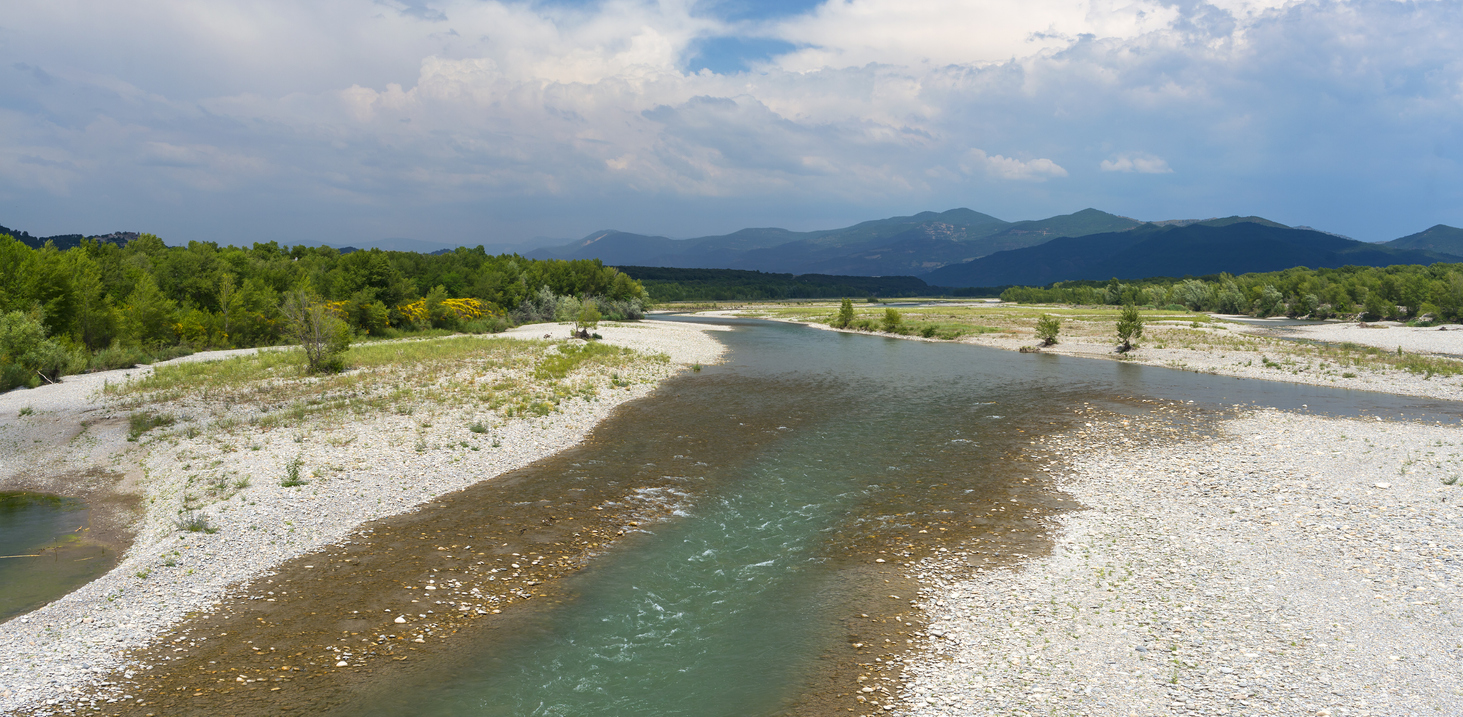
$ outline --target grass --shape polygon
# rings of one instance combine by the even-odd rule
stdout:
[[[429,403],[448,406],[481,405],[505,415],[545,415],[555,410],[564,399],[575,396],[592,399],[605,371],[638,363],[669,361],[664,355],[644,356],[628,349],[597,343],[454,336],[352,346],[345,356],[349,370],[337,375],[306,376],[303,355],[299,350],[271,350],[214,362],[193,362],[161,367],[140,380],[105,386],[106,394],[137,406],[188,399],[218,404],[259,406],[263,415],[252,419],[257,426],[267,428],[297,425],[312,416],[336,413],[364,415],[392,412],[408,416],[420,405]],[[227,432],[238,426],[236,418],[220,418],[212,427]]]
[[[129,417],[129,430],[127,440],[133,442],[137,441],[142,435],[155,428],[169,426],[175,424],[175,419],[172,415],[155,413],[148,411],[133,412]]]
[[[29,416],[34,414],[34,410],[32,406],[26,406],[19,409],[18,417],[24,417]]]
[[[188,511],[179,517],[175,524],[178,529],[182,531],[193,532],[201,532],[210,534],[218,532],[218,529],[212,526],[205,514],[192,511]]]

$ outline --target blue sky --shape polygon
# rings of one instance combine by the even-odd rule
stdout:
[[[983,0],[489,2],[481,0],[254,0],[8,1],[0,15],[0,224],[39,233],[153,231],[171,242],[359,242],[392,237],[470,244],[578,237],[604,227],[681,237],[727,232],[747,226],[832,227],[885,216],[964,206],[1015,221],[1095,207],[1145,220],[1254,214],[1370,240],[1392,239],[1440,223],[1463,225],[1463,4],[1452,0]]]

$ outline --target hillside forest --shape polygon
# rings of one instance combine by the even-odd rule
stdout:
[[[587,303],[608,319],[637,319],[643,312],[647,298],[641,283],[595,260],[533,260],[514,255],[489,256],[479,247],[434,255],[374,250],[343,254],[330,247],[282,247],[273,241],[242,248],[199,242],[172,248],[153,235],[143,234],[124,245],[88,239],[65,251],[48,244],[36,250],[9,235],[0,234],[0,390],[57,380],[63,374],[130,366],[207,349],[265,346],[286,342],[286,297],[303,298],[322,306],[356,337],[385,337],[434,329],[476,333],[499,332],[517,323],[575,319]]]

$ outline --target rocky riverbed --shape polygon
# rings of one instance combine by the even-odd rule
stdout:
[[[1463,527],[1463,439],[1456,427],[1364,419],[1338,419],[1266,410],[1223,419],[1211,433],[1179,441],[1128,441],[1137,427],[1111,417],[1069,434],[1050,437],[1034,449],[1059,478],[1057,485],[1087,506],[1053,521],[1057,543],[1049,555],[995,570],[978,569],[964,556],[925,560],[912,571],[924,586],[921,602],[927,621],[928,650],[911,657],[903,680],[882,710],[907,715],[1355,715],[1456,714],[1463,712],[1463,623],[1451,600],[1463,587],[1458,530]]]
[[[605,343],[633,348],[643,355],[665,354],[666,361],[634,361],[604,380],[594,398],[568,397],[553,412],[485,421],[481,407],[427,406],[425,411],[392,411],[347,421],[328,416],[276,431],[257,421],[258,405],[208,406],[209,427],[234,426],[227,430],[189,430],[188,411],[203,411],[197,402],[174,404],[178,427],[128,442],[127,408],[99,394],[105,383],[141,379],[150,369],[70,377],[59,385],[0,395],[0,438],[6,449],[0,488],[69,490],[65,475],[114,475],[102,489],[133,495],[139,504],[129,524],[135,538],[118,568],[49,605],[8,622],[0,633],[0,713],[75,708],[78,694],[102,703],[127,697],[117,673],[146,666],[128,664],[126,652],[150,645],[187,616],[215,608],[232,587],[299,555],[331,545],[348,544],[350,535],[364,522],[409,511],[435,497],[492,478],[574,445],[623,402],[645,395],[666,378],[690,366],[718,362],[724,348],[702,326],[649,322],[600,327]],[[523,326],[511,334],[523,338],[567,335],[566,325]],[[293,472],[301,478],[298,485],[281,485]],[[194,531],[179,521],[197,518]],[[200,504],[197,510],[182,510],[191,500]]]

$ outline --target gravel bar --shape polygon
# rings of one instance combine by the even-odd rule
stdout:
[[[1218,437],[1128,443],[1130,429],[1117,420],[1093,423],[1073,434],[1049,437],[1041,447],[1064,490],[1088,507],[1057,519],[1055,545],[1048,556],[989,571],[969,567],[960,557],[924,560],[914,571],[925,587],[920,603],[928,619],[926,650],[908,656],[903,688],[876,713],[911,715],[1348,715],[1463,714],[1463,627],[1451,601],[1463,588],[1459,530],[1463,525],[1463,437],[1455,427],[1259,410],[1217,422]]]
[[[605,342],[671,358],[667,363],[648,362],[626,377],[626,385],[589,401],[565,401],[560,411],[541,418],[515,418],[491,429],[498,445],[474,453],[454,446],[468,421],[446,409],[426,431],[410,416],[387,414],[366,420],[309,424],[298,430],[254,431],[239,441],[257,445],[219,455],[220,469],[252,480],[234,496],[204,508],[215,533],[180,531],[176,511],[195,458],[178,459],[184,453],[213,457],[208,436],[127,443],[125,418],[98,393],[103,384],[143,377],[151,368],[72,376],[57,385],[0,394],[0,490],[46,485],[45,476],[89,469],[123,473],[144,504],[134,527],[135,540],[115,569],[48,605],[8,621],[0,632],[0,715],[64,704],[71,695],[108,691],[103,678],[118,669],[147,669],[127,662],[126,652],[148,645],[192,613],[212,609],[232,586],[260,575],[292,557],[346,541],[361,523],[411,510],[434,497],[509,472],[575,444],[622,403],[648,394],[664,379],[692,365],[719,363],[725,348],[710,335],[719,327],[651,321],[642,323],[605,323],[598,330]],[[504,335],[522,338],[567,338],[569,323],[521,326]],[[303,455],[304,473],[321,472],[300,488],[282,487],[278,479],[291,459]],[[184,360],[197,361],[240,354],[236,351],[197,354]],[[424,452],[413,446],[418,440],[431,446]],[[65,494],[68,485],[49,486]],[[253,408],[239,406],[240,416]]]

